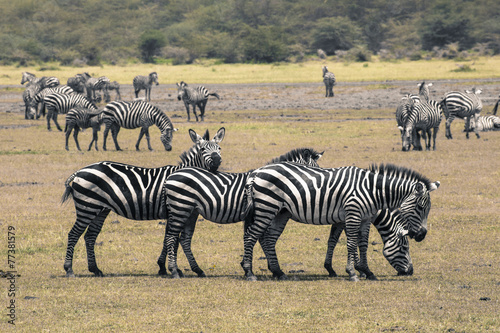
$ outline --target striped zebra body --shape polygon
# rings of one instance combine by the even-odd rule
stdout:
[[[38,119],[39,115],[31,109],[31,106],[32,102],[36,95],[38,91],[38,87],[34,84],[28,84],[26,88],[23,92],[22,96],[25,107],[25,119],[34,119],[35,117],[35,113]]]
[[[485,116],[478,116],[477,121],[478,131],[493,131],[500,130],[500,117],[493,115],[489,115]],[[475,129],[475,123],[471,121],[470,125],[471,129]],[[463,130],[466,131],[466,129]]]
[[[325,85],[326,93],[325,97],[334,97],[334,95],[333,88],[336,83],[335,75],[331,72],[329,72],[327,66],[323,66],[322,68],[323,74],[323,81]]]
[[[88,78],[85,84],[87,94],[87,98],[93,102],[97,102],[96,90],[97,91],[99,91],[105,89],[106,85],[106,83],[110,82],[109,78],[105,77],[106,76],[102,76],[98,78],[91,78],[93,77]],[[104,90],[104,94],[108,93]]]
[[[177,99],[183,101],[186,108],[187,113],[188,121],[190,121],[190,112],[189,105],[192,105],[193,111],[196,121],[198,121],[198,116],[196,113],[196,105],[199,108],[201,121],[204,121],[204,115],[206,106],[209,96],[213,96],[220,100],[220,96],[216,93],[210,93],[204,86],[200,86],[193,88],[188,86],[188,84],[183,81],[176,84],[178,88],[178,94]]]
[[[379,210],[373,218],[371,222],[380,235],[384,245],[383,254],[392,267],[395,268],[399,275],[413,275],[413,267],[409,249],[409,244],[407,236],[405,236],[406,228],[405,222],[398,211],[392,211],[386,209]],[[337,275],[332,266],[333,253],[341,234],[345,227],[344,223],[332,224],[330,235],[328,241],[328,247],[325,259],[324,266],[328,272],[330,277],[336,277]],[[361,253],[366,253],[368,248],[369,228],[368,224],[366,232],[361,232],[361,239],[358,240],[358,247]]]
[[[202,277],[206,275],[198,265],[191,250],[191,241],[199,214],[207,220],[220,224],[229,224],[243,221],[245,217],[247,204],[245,190],[245,185],[251,172],[241,173],[226,173],[222,172],[212,173],[206,170],[198,168],[184,168],[172,174],[167,180],[164,185],[166,205],[168,213],[168,219],[163,249],[158,261],[160,275],[166,275],[165,262],[168,254],[168,267],[174,278],[182,277],[182,273],[177,267],[177,248],[179,241],[188,260],[192,271]],[[275,159],[271,162],[288,161],[314,166],[318,166],[317,161],[323,154],[308,148],[294,150]]]
[[[209,140],[208,129],[203,138],[190,129],[190,136],[195,145],[180,156],[181,162],[176,166],[166,166],[158,168],[145,168],[114,162],[99,162],[80,169],[69,177],[64,184],[66,188],[62,198],[62,203],[72,196],[74,201],[77,216],[76,221],[68,235],[68,243],[65,262],[64,266],[67,276],[74,276],[72,265],[74,248],[82,234],[87,230],[85,237],[89,270],[97,276],[103,276],[96,263],[94,249],[96,239],[109,212],[113,211],[119,215],[129,219],[138,220],[151,220],[164,219],[166,215],[162,191],[163,184],[168,176],[173,172],[182,168],[191,166],[209,169],[216,171],[222,162],[219,143],[224,139],[225,129],[221,128],[212,140]]]
[[[121,150],[117,141],[117,136],[120,128],[132,129],[141,128],[138,140],[135,147],[139,151],[139,144],[143,136],[146,136],[149,151],[153,150],[150,143],[149,127],[155,125],[160,129],[161,133],[160,139],[167,151],[172,149],[171,143],[174,129],[170,118],[158,108],[146,102],[142,101],[128,102],[120,101],[108,103],[104,109],[104,122],[106,126],[103,135],[103,150],[106,150],[106,142],[109,130],[111,130],[113,139],[115,144],[116,150]]]
[[[410,112],[412,103],[420,102],[420,96],[412,94],[408,94],[402,98],[395,112],[397,124],[401,134],[401,138],[402,144],[404,140],[405,131],[404,126],[407,121],[408,115]],[[415,150],[422,150],[421,141],[420,139],[421,135],[420,130],[414,130],[412,140],[411,142]],[[402,145],[402,151],[406,151],[407,147],[403,144]]]
[[[94,103],[93,103],[84,96],[79,94],[52,93],[45,96],[44,98],[44,102],[47,109],[47,127],[49,131],[51,130],[50,121],[52,118],[56,126],[59,131],[63,131],[62,130],[57,121],[57,117],[59,113],[66,114],[70,109],[74,107],[79,106],[94,110],[97,110],[97,108]]]
[[[467,91],[464,93],[456,91],[450,92],[446,94],[444,99],[440,102],[442,106],[446,120],[446,137],[452,140],[452,136],[450,128],[451,124],[456,117],[461,118],[465,118],[466,124],[466,138],[469,139],[470,121],[473,116],[475,124],[474,132],[477,138],[481,138],[478,132],[477,118],[482,110],[482,103],[478,96],[481,92],[481,90],[476,90],[474,87],[472,91]]]
[[[431,144],[431,136],[432,134],[433,146],[433,150],[436,150],[436,137],[442,117],[443,110],[442,112],[441,104],[433,100],[426,101],[421,98],[419,102],[415,102],[410,98],[410,111],[407,117],[407,120],[404,126],[403,143],[404,150],[408,151],[410,149],[414,136],[413,132],[421,130],[425,133],[424,138],[426,145],[426,150],[430,150]]]
[[[420,241],[424,240],[427,230],[427,218],[430,208],[430,192],[438,188],[439,182],[432,183],[426,178],[412,170],[391,165],[372,166],[370,170],[361,169],[356,167],[345,167],[334,169],[322,169],[284,162],[265,166],[254,171],[247,186],[250,190],[248,199],[252,212],[251,218],[245,231],[244,242],[245,250],[242,265],[248,280],[257,280],[252,270],[253,247],[259,238],[264,237],[268,265],[273,275],[281,279],[284,275],[280,268],[275,251],[276,237],[272,237],[274,225],[280,225],[289,218],[302,223],[320,225],[345,223],[348,254],[346,270],[353,282],[358,280],[354,269],[365,273],[368,279],[376,279],[368,267],[366,255],[362,250],[358,260],[358,235],[369,229],[370,222],[379,210],[386,209],[393,211],[399,209],[404,220],[410,237]]]
[[[151,99],[151,89],[153,84],[159,85],[158,79],[158,75],[156,72],[152,72],[147,76],[139,75],[133,78],[133,85],[136,99],[137,98],[140,91],[141,90],[145,90],[145,101],[150,101]]]
[[[30,113],[36,113],[37,120],[40,116],[45,116],[46,110],[45,106],[44,99],[47,95],[55,93],[70,94],[74,93],[74,90],[70,87],[66,85],[61,85],[56,87],[50,88],[46,88],[38,92],[32,100],[30,106]]]
[[[89,145],[88,151],[90,151],[94,142],[96,151],[98,150],[97,142],[98,140],[98,136],[97,132],[100,130],[100,126],[103,120],[103,112],[98,110],[92,110],[87,108],[81,107],[76,107],[69,110],[66,116],[65,137],[65,149],[69,151],[68,144],[68,140],[71,133],[74,128],[74,139],[78,150],[81,150],[79,144],[78,139],[78,135],[79,131],[91,127],[93,130],[93,136],[92,140]]]
[[[21,84],[23,85],[28,82],[30,84],[35,84],[39,86],[39,90],[50,87],[55,87],[59,85],[60,83],[58,78],[54,77],[45,77],[45,76],[38,78],[33,74],[28,72],[24,72],[22,73],[22,77]]]

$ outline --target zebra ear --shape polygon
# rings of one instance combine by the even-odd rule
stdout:
[[[325,151],[322,152],[317,154],[316,155],[314,159],[316,160],[316,161],[320,159],[323,155]]]
[[[194,130],[190,129],[189,130],[189,134],[191,138],[191,139],[194,143],[199,144],[203,139],[202,137],[197,134]]]
[[[429,190],[429,192],[436,190],[440,185],[440,183],[441,182],[437,181],[433,183],[431,183]]]
[[[214,136],[213,141],[218,144],[219,143],[222,141],[225,135],[225,129],[226,128],[222,127],[216,132],[218,133]]]

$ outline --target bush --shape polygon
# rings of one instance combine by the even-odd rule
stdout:
[[[336,17],[332,18],[325,18],[318,20],[312,32],[312,47],[315,49],[321,49],[328,54],[336,54],[336,51],[341,50],[348,50],[361,41],[362,37],[361,29],[352,21],[348,18],[344,17]]]
[[[162,32],[155,30],[147,30],[140,36],[139,43],[139,47],[143,60],[147,62],[153,62],[153,58],[159,54],[161,50],[166,44],[166,39]]]
[[[262,62],[269,63],[282,61],[286,59],[287,55],[286,43],[282,42],[282,38],[276,28],[270,27],[258,27],[257,29],[249,28],[245,36],[242,41],[243,54],[246,61]]]

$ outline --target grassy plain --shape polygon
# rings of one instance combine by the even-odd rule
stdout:
[[[438,151],[401,153],[400,137],[393,119],[394,109],[376,110],[338,110],[327,112],[312,110],[287,110],[287,119],[280,117],[284,110],[226,112],[214,110],[204,124],[176,121],[177,131],[172,152],[161,151],[158,130],[151,128],[153,152],[132,150],[139,131],[121,130],[120,143],[125,151],[76,152],[72,141],[69,153],[63,149],[63,133],[47,132],[44,121],[25,121],[20,113],[0,113],[0,238],[1,270],[7,271],[8,228],[15,227],[15,268],[18,274],[15,281],[16,329],[20,332],[82,332],[95,331],[128,332],[164,331],[197,332],[495,332],[500,331],[499,312],[500,263],[499,228],[500,132],[482,133],[481,139],[465,140],[462,121],[453,122],[454,141],[444,139],[444,125],[438,136]],[[372,227],[368,262],[380,281],[349,282],[344,271],[346,255],[344,235],[336,250],[334,265],[339,277],[330,279],[322,268],[329,228],[290,222],[278,243],[277,249],[282,267],[290,276],[289,282],[272,280],[261,250],[256,247],[254,266],[259,282],[245,282],[240,264],[242,251],[242,224],[220,226],[200,219],[193,241],[193,252],[209,277],[199,280],[190,270],[181,250],[179,254],[179,267],[185,271],[186,278],[179,280],[157,277],[156,261],[162,246],[164,227],[156,221],[130,221],[111,212],[97,241],[97,262],[107,277],[95,278],[88,272],[83,237],[77,245],[74,258],[75,279],[64,278],[63,266],[68,234],[75,220],[73,203],[59,205],[66,178],[81,167],[97,161],[110,160],[151,167],[177,163],[179,154],[191,145],[187,132],[189,127],[201,132],[209,128],[213,134],[221,126],[226,126],[227,134],[223,142],[223,171],[240,172],[255,168],[293,148],[309,146],[326,152],[319,164],[325,167],[352,165],[367,167],[372,163],[389,162],[414,168],[431,179],[441,181],[441,187],[433,193],[428,236],[422,243],[410,242],[415,275],[399,278],[383,257],[379,234]],[[14,329],[7,321],[10,281],[0,279],[1,304],[0,329],[3,333]],[[91,130],[79,135],[82,148],[90,141]],[[392,120],[366,120],[367,117]]]
[[[3,66],[0,75],[0,85],[12,85],[20,83],[20,73],[25,70],[38,76],[51,75],[55,76],[65,83],[70,76],[86,71],[93,76],[106,76],[123,84],[131,84],[133,79],[137,75],[145,75],[153,71],[158,72],[160,84],[171,84],[183,80],[189,83],[202,83],[206,84],[225,83],[286,83],[317,82],[321,74],[321,66],[326,65],[342,82],[365,81],[411,80],[462,79],[499,78],[500,57],[480,57],[476,59],[465,61],[443,60],[396,61],[392,62],[378,61],[375,57],[372,62],[361,63],[357,62],[348,63],[336,62],[332,60],[318,61],[309,61],[301,63],[249,64],[218,64],[208,60],[192,65],[177,65],[133,64],[126,66],[119,66],[105,65],[98,67],[90,67],[80,68],[60,66],[56,64],[47,64],[28,67]],[[469,67],[469,71],[457,71],[460,65],[465,65]]]

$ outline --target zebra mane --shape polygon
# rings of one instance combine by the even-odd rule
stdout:
[[[372,164],[369,169],[372,172],[381,174],[386,175],[390,177],[395,177],[424,183],[428,190],[431,186],[431,182],[428,178],[417,172],[411,169],[405,167],[399,166],[392,164],[379,164],[381,165]]]
[[[318,152],[311,148],[298,148],[290,151],[278,157],[273,159],[268,163],[267,164],[290,161],[307,161],[311,159],[317,160],[323,154]]]

